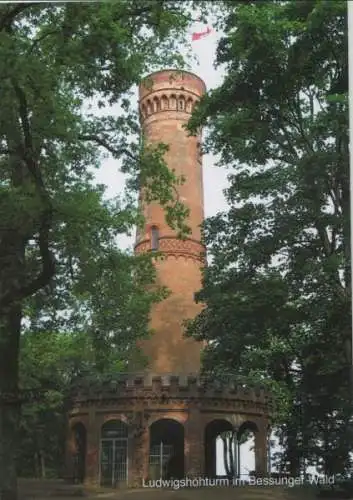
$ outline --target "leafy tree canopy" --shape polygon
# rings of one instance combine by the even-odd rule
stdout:
[[[191,19],[189,3],[159,0],[135,2],[128,1],[79,4],[4,4],[0,6],[0,93],[3,101],[0,122],[0,388],[0,496],[6,500],[16,499],[15,462],[18,415],[17,396],[19,384],[26,385],[19,377],[19,352],[21,324],[25,330],[24,349],[37,348],[36,335],[41,339],[39,345],[50,347],[46,335],[52,333],[53,346],[58,345],[58,334],[67,331],[88,334],[94,353],[97,371],[108,364],[109,348],[113,348],[117,369],[125,368],[137,338],[148,333],[147,321],[150,304],[164,296],[165,290],[145,289],[154,280],[153,267],[148,256],[134,257],[119,250],[118,239],[141,220],[134,203],[137,189],[144,188],[148,197],[163,203],[170,224],[185,232],[185,209],[175,197],[175,186],[182,181],[169,171],[163,159],[166,145],[148,146],[139,140],[138,114],[134,108],[130,90],[148,72],[168,66],[184,67],[178,48],[186,39],[186,29]],[[121,199],[107,200],[103,188],[94,182],[94,172],[107,152],[121,162],[121,170],[128,175],[127,192]],[[83,109],[88,99],[100,108],[99,113]],[[31,365],[22,360],[21,368],[29,373]]]
[[[349,170],[347,84],[347,5],[344,1],[328,2],[316,0],[300,2],[251,2],[246,4],[223,2],[225,14],[218,20],[225,33],[218,46],[216,63],[225,68],[226,75],[221,86],[205,96],[191,122],[190,131],[194,133],[199,126],[208,126],[209,133],[204,149],[220,155],[220,164],[229,167],[229,187],[226,192],[230,210],[208,220],[205,225],[205,238],[212,261],[205,271],[203,286],[198,298],[207,306],[189,327],[189,334],[209,342],[204,357],[205,372],[231,375],[269,386],[272,390],[276,406],[273,423],[281,423],[292,473],[298,473],[299,457],[319,458],[331,472],[346,466],[349,447],[347,429],[351,411],[348,383],[348,372],[351,362],[351,310]],[[341,458],[339,467],[330,459],[336,452]]]

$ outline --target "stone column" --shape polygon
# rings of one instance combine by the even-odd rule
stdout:
[[[190,409],[188,420],[186,422],[184,428],[184,454],[185,458],[184,475],[187,477],[203,477],[205,473],[205,458],[204,435],[204,427],[200,417],[200,413],[198,409]]]
[[[203,471],[208,478],[213,478],[216,474],[216,440],[214,437],[214,439],[206,441],[206,439],[204,439],[204,452],[205,460],[204,471]]]
[[[272,455],[271,457],[272,452],[271,445],[271,441],[272,429],[269,427],[268,426],[267,433],[267,471],[269,475],[271,474],[271,470],[272,466],[271,461],[272,463]]]
[[[256,475],[260,477],[268,475],[268,467],[267,463],[268,455],[267,428],[263,424],[255,434],[255,469]]]
[[[235,469],[234,471],[237,478],[240,478],[240,447],[237,433],[235,433],[234,438],[234,453]]]
[[[74,456],[76,452],[76,446],[74,434],[72,427],[68,421],[66,433],[65,457],[65,480],[72,482],[74,478]]]
[[[87,484],[94,485],[98,484],[99,480],[99,470],[100,448],[100,429],[97,421],[96,420],[95,409],[90,407],[89,412],[87,431],[86,452],[86,458],[85,469],[86,467],[85,482]]]
[[[138,429],[136,429],[136,434],[131,441],[133,447],[132,454],[132,463],[131,474],[129,474],[129,486],[134,487],[142,487],[143,481],[148,479],[149,471],[149,438],[150,440],[149,432],[149,428],[147,419],[143,419]]]

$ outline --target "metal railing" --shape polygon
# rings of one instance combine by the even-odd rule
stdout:
[[[102,486],[116,487],[121,484],[126,484],[128,480],[128,439],[101,439],[100,462],[100,482]]]
[[[168,473],[168,464],[169,460],[173,457],[174,453],[174,447],[171,445],[167,445],[162,442],[159,444],[151,447],[149,457],[149,475],[151,479],[163,479],[167,477]]]

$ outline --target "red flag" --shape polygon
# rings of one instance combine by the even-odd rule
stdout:
[[[199,40],[204,37],[210,34],[212,30],[211,29],[210,27],[207,27],[207,30],[203,32],[193,33],[192,34],[192,41],[196,41]]]

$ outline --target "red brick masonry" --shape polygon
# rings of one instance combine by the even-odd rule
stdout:
[[[250,428],[255,434],[255,457],[257,474],[264,475],[267,471],[267,437],[269,418],[269,395],[262,390],[247,390],[242,387],[206,383],[198,376],[202,343],[184,337],[184,320],[195,317],[204,307],[194,302],[194,295],[202,286],[202,269],[206,262],[206,249],[202,243],[200,226],[204,218],[201,142],[201,130],[197,137],[189,137],[184,128],[195,106],[206,90],[204,82],[192,73],[167,70],[151,74],[141,83],[139,107],[141,123],[146,141],[150,144],[165,143],[169,148],[165,156],[168,167],[186,180],[177,189],[178,198],[191,210],[187,221],[192,233],[182,241],[166,222],[164,209],[156,202],[147,203],[141,192],[140,201],[146,225],[138,231],[135,253],[152,251],[152,234],[158,234],[158,248],[164,258],[155,260],[158,284],[167,287],[171,293],[167,299],[154,306],[151,313],[151,326],[156,333],[141,345],[149,361],[149,373],[139,376],[131,374],[123,380],[112,377],[107,382],[87,380],[81,388],[77,387],[73,399],[73,405],[68,417],[69,423],[67,447],[67,470],[69,478],[73,476],[74,459],[77,449],[74,432],[78,424],[85,435],[84,459],[85,481],[92,483],[100,482],[100,449],[103,423],[115,420],[128,425],[127,464],[127,485],[140,486],[149,475],[149,461],[152,427],[155,422],[173,422],[182,432],[177,436],[183,436],[184,450],[178,455],[185,477],[198,477],[215,474],[215,436],[220,432]]]
[[[74,409],[70,413],[69,420],[71,430],[76,423],[82,423],[87,430],[86,481],[90,483],[99,483],[99,451],[101,426],[107,421],[116,419],[125,422],[129,426],[128,464],[129,475],[128,482],[129,486],[141,486],[143,479],[148,479],[149,439],[149,429],[154,422],[163,419],[172,419],[180,423],[184,429],[185,477],[201,477],[206,475],[205,464],[205,433],[207,425],[215,421],[225,421],[235,429],[250,423],[255,430],[255,448],[256,472],[260,475],[265,475],[267,470],[267,448],[266,444],[268,428],[269,395],[262,389],[250,390],[231,384],[225,388],[218,384],[211,384],[196,376],[172,376],[137,375],[120,380],[108,381],[104,384],[87,381],[76,392]],[[68,450],[75,450],[74,436],[69,432],[68,439]],[[70,469],[70,452],[67,465]]]

